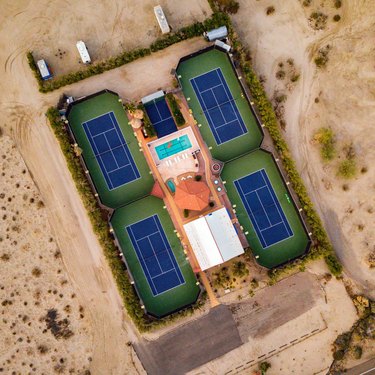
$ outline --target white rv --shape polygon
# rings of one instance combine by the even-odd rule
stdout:
[[[83,63],[86,64],[87,64],[91,63],[91,59],[86,46],[84,42],[82,41],[78,41],[76,44],[78,50]]]
[[[169,33],[170,32],[170,28],[168,22],[160,5],[158,5],[154,7],[154,12],[158,22],[161,30],[163,34]]]

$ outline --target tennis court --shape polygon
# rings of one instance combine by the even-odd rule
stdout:
[[[247,133],[247,129],[237,107],[237,106],[220,68],[218,68],[195,77],[190,80],[209,125],[217,143],[219,145]]]
[[[157,134],[158,138],[165,136],[177,131],[177,128],[174,119],[166,102],[165,97],[160,99],[154,100],[150,102],[145,104],[145,108],[148,116],[151,122],[154,127]]]
[[[293,236],[293,231],[292,231],[281,206],[277,198],[271,183],[265,170],[262,169],[234,181],[234,183],[257,234],[263,248],[266,248]]]
[[[115,116],[113,112],[109,112],[100,116],[83,123],[83,127],[102,172],[109,188],[111,190],[130,182],[140,178],[139,172],[132,157],[122,134]]]
[[[185,281],[180,269],[178,266],[170,245],[167,239],[157,214],[135,223],[127,226],[126,229],[133,245],[142,268],[154,296],[156,296],[184,283]]]

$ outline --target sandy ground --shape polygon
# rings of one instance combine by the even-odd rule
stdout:
[[[73,28],[72,23],[79,21],[80,36],[97,27],[100,33],[96,34],[96,43],[107,43],[108,50],[99,48],[102,58],[115,51],[120,39],[113,32],[112,28],[117,30],[111,21],[117,11],[123,15],[118,20],[124,21],[144,12],[152,5],[150,1],[134,2],[110,2],[104,0],[94,5],[87,0],[73,5],[69,3],[19,1],[15,3],[10,1],[2,1],[0,19],[1,46],[0,51],[0,129],[13,138],[38,189],[44,203],[43,226],[53,233],[54,240],[49,246],[58,246],[61,252],[61,277],[57,273],[57,264],[48,273],[50,283],[57,285],[64,274],[70,284],[62,288],[70,288],[79,302],[71,301],[66,293],[64,301],[54,295],[50,300],[46,298],[46,304],[54,305],[54,298],[60,300],[58,306],[61,320],[67,315],[59,309],[68,304],[72,305],[71,324],[75,334],[71,339],[58,343],[62,348],[57,360],[63,357],[67,365],[76,366],[76,371],[88,369],[94,374],[127,374],[144,373],[128,342],[137,340],[136,331],[126,316],[113,279],[96,238],[93,233],[84,208],[74,186],[57,143],[47,124],[44,114],[48,106],[55,104],[62,91],[46,95],[39,94],[25,57],[26,50],[31,49],[52,55],[56,48],[70,49],[65,56],[70,56],[74,49],[69,43],[77,37],[72,34],[78,30],[77,22]],[[194,19],[202,19],[209,8],[205,1],[191,1],[183,4],[165,1],[166,9],[173,26],[180,26]],[[158,36],[153,26],[147,25],[147,30],[152,29],[155,34],[149,35],[139,24],[130,34],[124,29],[120,32],[125,48],[132,48],[147,35],[149,41]],[[20,209],[25,225],[22,233],[30,233],[39,251],[46,252],[45,258],[49,259],[51,250],[43,245],[27,224],[33,221],[34,214],[32,210]],[[23,260],[17,254],[23,254],[19,245],[13,243],[12,256],[8,264],[20,264],[25,273],[24,277],[36,282],[30,274],[34,265]],[[14,354],[11,347],[12,341],[8,341],[1,348],[1,363],[9,359],[12,365],[22,373],[22,356]],[[159,85],[172,85],[170,71],[177,61],[166,53],[166,61],[169,71],[159,75]],[[184,55],[195,50],[196,45],[187,43],[181,45],[174,54]],[[22,338],[26,341],[28,333],[32,338],[30,344],[35,346],[38,327],[29,332],[22,328]],[[41,316],[40,307],[34,309],[31,303],[34,298],[31,291],[28,297],[30,301],[28,316]],[[64,17],[74,9],[77,13],[80,6],[87,9],[79,20],[71,16]],[[127,80],[121,74],[117,76],[117,85],[109,87],[116,90],[122,86],[127,87]],[[3,319],[12,324],[11,310],[12,305],[4,310]],[[44,358],[34,354],[32,365],[39,369]],[[93,79],[92,86],[86,89],[91,93],[104,86]],[[76,307],[78,303],[84,309],[84,320],[77,318]],[[68,60],[62,60],[60,68],[75,69]],[[15,174],[15,178],[24,187],[23,174]],[[51,363],[42,364],[48,368],[45,373],[51,373]],[[98,18],[103,17],[108,20],[99,25]],[[135,72],[139,76],[145,72],[141,69]],[[6,274],[12,276],[12,266]],[[2,159],[1,163],[5,169],[6,161]],[[12,287],[6,284],[7,293]],[[53,340],[46,342],[52,347]],[[133,4],[129,14],[129,4]],[[78,344],[82,347],[76,350]]]
[[[22,159],[11,139],[3,134],[0,140],[1,159],[2,163],[0,185],[1,218],[0,225],[0,262],[2,275],[0,284],[1,316],[0,367],[4,373],[10,374],[14,371],[21,373],[32,371],[36,373],[52,373],[60,369],[64,369],[73,373],[82,373],[89,368],[93,353],[92,340],[92,328],[90,320],[80,302],[80,297],[69,278],[61,258],[61,254],[47,219],[47,212],[40,194],[32,180]],[[58,320],[69,319],[68,329],[74,334],[69,338],[56,339],[46,325],[45,317],[49,309],[56,309],[59,315]]]
[[[370,270],[365,261],[369,253],[374,250],[375,199],[374,170],[375,153],[374,148],[375,134],[372,128],[375,105],[373,86],[375,76],[374,63],[375,50],[373,45],[375,5],[371,0],[358,0],[344,1],[341,9],[335,9],[331,0],[312,0],[310,7],[302,7],[301,2],[290,0],[281,2],[273,1],[250,1],[240,0],[240,12],[233,19],[237,30],[250,49],[256,71],[265,79],[265,87],[269,96],[286,95],[287,99],[281,112],[285,118],[285,135],[304,181],[348,275],[356,281],[362,291],[374,297],[375,283],[375,269]],[[336,135],[338,156],[333,162],[324,164],[320,157],[318,147],[312,141],[315,131],[323,126],[330,126]],[[354,147],[358,170],[365,166],[367,173],[358,173],[354,179],[346,181],[337,176],[337,164],[343,157],[343,148],[351,143]],[[328,44],[331,46],[328,63],[325,69],[318,70],[313,60],[318,50]],[[323,30],[314,30],[308,20],[313,11],[320,11],[328,16],[326,26]],[[293,59],[295,74],[300,74],[298,81],[293,83],[286,67],[289,58]],[[287,73],[282,81],[275,76],[280,69],[279,63],[283,63],[283,70]],[[267,17],[265,8],[273,4],[276,11]],[[338,23],[331,19],[336,13],[342,17]],[[343,184],[348,184],[348,189],[344,192]],[[319,102],[314,102],[318,96]]]

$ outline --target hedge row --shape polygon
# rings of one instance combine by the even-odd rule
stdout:
[[[243,74],[261,118],[273,140],[274,145],[283,163],[284,168],[298,197],[305,214],[308,223],[313,233],[314,242],[308,254],[304,257],[296,260],[282,267],[269,272],[271,280],[277,280],[282,274],[298,267],[302,268],[310,260],[324,257],[331,273],[336,276],[340,275],[342,271],[342,267],[335,255],[333,248],[320,220],[309,197],[306,189],[297,169],[288,147],[282,135],[275,113],[271,104],[261,83],[252,68],[249,58],[249,54],[242,45],[230,22],[228,22],[229,35],[233,45],[233,49],[240,63]]]
[[[185,125],[186,122],[182,114],[178,103],[175,97],[172,93],[168,93],[166,96],[166,98],[172,111],[172,113],[177,125],[180,126],[181,126]]]
[[[159,320],[153,319],[146,315],[140,305],[140,301],[130,281],[125,265],[119,256],[118,251],[110,234],[108,224],[105,218],[107,213],[104,214],[95,197],[85,174],[79,158],[75,154],[71,142],[69,134],[65,125],[61,120],[58,112],[56,108],[50,107],[46,114],[66,160],[68,168],[71,174],[91,222],[94,231],[104,252],[106,258],[111,269],[121,296],[128,314],[131,318],[139,330],[145,332],[174,320],[179,317],[189,315],[196,309],[201,307],[204,302],[204,298],[202,298],[192,307]]]
[[[225,13],[215,12],[211,17],[202,22],[198,22],[186,27],[157,40],[148,48],[142,48],[120,54],[107,60],[98,62],[95,64],[87,66],[85,69],[59,76],[50,80],[44,81],[41,78],[33,57],[32,52],[27,52],[27,57],[29,65],[37,80],[40,92],[45,93],[53,91],[67,85],[72,84],[87,78],[121,66],[131,62],[139,58],[149,55],[153,52],[161,50],[179,42],[201,35],[205,31],[229,23],[229,18]]]
[[[147,132],[148,136],[152,137],[156,135],[156,131],[149,118],[146,110],[143,104],[141,102],[137,107],[137,109],[139,109],[143,111],[143,125],[145,128]]]

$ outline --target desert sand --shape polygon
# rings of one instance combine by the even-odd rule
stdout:
[[[281,111],[285,118],[284,134],[311,197],[322,219],[338,256],[344,265],[346,274],[355,280],[360,290],[375,297],[375,268],[370,269],[366,262],[368,255],[374,251],[375,243],[375,184],[374,152],[375,133],[372,128],[375,106],[373,86],[375,77],[374,62],[375,51],[373,46],[375,5],[372,1],[360,0],[342,1],[342,8],[336,9],[333,1],[312,0],[308,7],[302,7],[302,1],[265,2],[241,0],[240,11],[233,18],[237,30],[250,51],[256,71],[264,80],[266,90],[270,98],[287,95]],[[315,132],[322,127],[331,127],[336,136],[337,157],[332,162],[323,163],[317,146],[313,141]],[[344,148],[353,145],[358,172],[354,179],[346,180],[337,176],[337,165],[344,156]],[[319,70],[314,62],[318,50],[328,45],[330,49],[326,67]],[[328,16],[324,29],[316,30],[309,21],[312,12],[320,12]],[[292,73],[288,72],[288,59],[293,59],[294,74],[300,74],[297,82],[291,82]],[[285,79],[277,79],[278,70],[286,71]],[[276,10],[270,15],[266,15],[266,8],[273,5]],[[335,23],[332,18],[337,13],[342,19]]]

